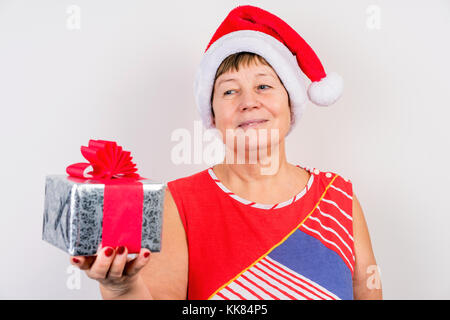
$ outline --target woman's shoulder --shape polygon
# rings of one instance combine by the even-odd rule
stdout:
[[[353,192],[353,183],[348,174],[340,170],[333,169],[329,170],[329,168],[304,166],[304,169],[308,170],[312,175],[319,180],[321,185],[325,188],[331,188],[337,190],[345,191],[347,193],[351,196]]]
[[[346,174],[338,170],[327,170],[327,168],[310,166],[306,165],[298,165],[302,168],[306,170],[310,173],[313,174],[318,177],[323,177],[331,179],[339,179],[344,181],[348,183],[351,183],[350,177]]]

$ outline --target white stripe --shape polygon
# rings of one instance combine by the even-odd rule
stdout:
[[[353,243],[353,238],[352,236],[345,227],[344,227],[332,216],[323,212],[323,210],[322,212],[319,206],[316,208],[319,210],[320,214],[333,220],[343,229],[352,241]]]
[[[275,205],[273,204],[262,204],[256,203],[250,206],[253,207],[263,209],[269,209],[273,207]]]
[[[279,277],[281,280],[286,282],[293,287],[299,291],[300,291],[311,298],[316,299],[320,298],[321,299],[331,299],[324,295],[311,285],[302,279],[298,279],[293,277],[294,271],[290,274],[288,273],[290,269],[280,264],[279,263],[276,267],[264,259],[260,261],[265,263],[267,267],[263,265],[261,266],[267,269],[270,267],[281,275],[277,275],[273,272],[269,270],[275,277]],[[283,277],[281,276],[286,276],[289,280]]]
[[[323,198],[322,197],[322,201],[333,204],[335,207],[339,209],[342,214],[350,220],[352,220],[352,217],[346,213],[337,205],[337,203],[331,200],[330,200]]]
[[[213,179],[218,180],[219,180],[212,169],[213,168],[209,168],[208,171],[210,175],[211,175]]]
[[[305,300],[306,298],[298,294],[294,291],[293,291],[282,283],[272,278],[267,274],[265,272],[255,268],[251,268],[253,272],[257,274],[264,279],[281,290],[299,300]],[[286,299],[292,299],[287,296],[286,295]]]
[[[331,187],[341,192],[342,193],[351,200],[353,200],[352,196],[351,196],[344,191],[339,188],[338,188],[333,185],[331,185]]]
[[[307,183],[307,188],[304,189],[296,195],[288,200],[281,203],[276,204],[268,204],[254,203],[249,206],[262,209],[278,209],[288,205],[294,202],[294,197],[296,201],[302,198],[311,187],[314,181],[314,176],[312,173]],[[221,189],[231,197],[236,200],[248,206],[252,201],[247,200],[235,194],[224,185],[217,177],[213,170],[211,166],[208,170],[208,172],[213,180],[218,180],[220,181],[214,181]],[[306,169],[310,172],[312,170]]]
[[[253,202],[244,199],[235,194],[229,194],[231,197],[240,202],[247,205],[248,204],[252,203]],[[227,191],[230,192],[232,191]]]
[[[220,291],[220,292],[229,299],[232,300],[242,300],[239,297],[230,291],[225,287]]]
[[[241,295],[246,299],[251,300],[259,299],[250,292],[245,288],[234,282],[233,282],[228,285],[229,289],[230,288]]]
[[[274,299],[259,288],[254,285],[242,277],[242,276],[237,279],[242,283],[242,284],[252,290],[262,298],[265,300],[272,300]]]
[[[322,228],[331,232],[337,236],[341,242],[345,245],[349,252],[352,256],[354,259],[353,254],[353,253],[351,249],[348,244],[344,241],[336,231],[331,228],[324,226],[318,218],[310,216],[309,219],[312,220],[316,221],[320,224]]]
[[[349,260],[348,259],[339,247],[333,242],[323,237],[321,233],[317,231],[307,227],[304,223],[300,228],[302,228],[303,227],[308,230],[319,235],[323,240],[335,246],[342,254],[342,255],[347,261],[352,271],[353,271],[353,267]]]
[[[224,185],[220,182],[214,181],[225,193],[233,193],[228,195],[230,196],[236,200],[247,205],[251,203],[251,201],[244,199],[235,194],[231,191]],[[219,180],[212,169],[210,168],[209,167],[208,171],[213,179],[214,180]],[[269,208],[273,206],[274,205],[268,205]]]
[[[267,291],[271,293],[274,296],[280,299],[284,300],[289,299],[289,298],[265,282],[261,280],[255,276],[247,270],[244,274],[245,276]]]
[[[299,278],[303,280],[303,284],[316,293],[317,295],[321,296],[325,299],[329,299],[327,296],[323,295],[323,293],[317,290],[320,290],[336,299],[340,299],[340,298],[328,290],[317,283],[302,275],[298,273],[284,265],[273,259],[268,256],[267,256],[263,259],[267,260],[271,262],[284,271],[284,272],[292,274]],[[301,280],[296,279],[296,281],[300,281]],[[289,274],[286,275],[289,276]]]
[[[318,297],[310,292],[299,286],[298,285],[297,283],[299,283],[298,279],[295,284],[294,280],[289,280],[277,274],[268,268],[269,267],[276,270],[279,273],[283,273],[267,263],[267,267],[261,263],[257,263],[258,267],[262,269],[265,272],[276,278],[281,282],[282,282],[300,292],[304,295],[308,297],[313,299],[317,299]],[[300,299],[304,300],[307,298],[302,296],[301,295]],[[288,276],[290,275],[285,275],[289,278],[292,278]]]
[[[217,294],[216,294],[209,300],[226,300],[220,296]]]

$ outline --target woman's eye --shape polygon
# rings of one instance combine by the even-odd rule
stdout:
[[[235,90],[228,90],[224,92],[224,95],[228,95],[229,91],[230,92]]]
[[[228,95],[232,93],[234,91],[236,91],[231,89],[226,91],[225,90],[224,95]],[[263,89],[267,89],[265,88],[264,87],[270,88],[270,86],[266,85],[259,85],[258,88]],[[264,88],[261,88],[262,87]]]

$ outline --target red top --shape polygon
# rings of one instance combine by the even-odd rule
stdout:
[[[285,202],[271,205],[254,203],[239,197],[226,188],[215,175],[211,167],[193,175],[168,182],[168,186],[175,202],[186,232],[189,254],[188,299],[352,299],[352,279],[354,264],[354,257],[352,219],[352,186],[350,181],[334,173],[305,168],[311,173],[307,186],[299,193]]]

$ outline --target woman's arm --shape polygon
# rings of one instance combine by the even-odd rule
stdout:
[[[353,292],[355,300],[382,300],[382,292],[380,275],[378,267],[375,259],[367,226],[361,206],[355,194],[353,194],[353,233],[355,252],[355,266],[353,278]]]
[[[156,252],[151,254],[151,259],[142,270],[141,275],[143,281],[146,285],[154,300],[165,300],[167,299],[174,300],[180,299],[183,300],[187,299],[188,271],[188,250],[186,234],[177,207],[168,187],[165,192],[161,246],[161,252]]]

